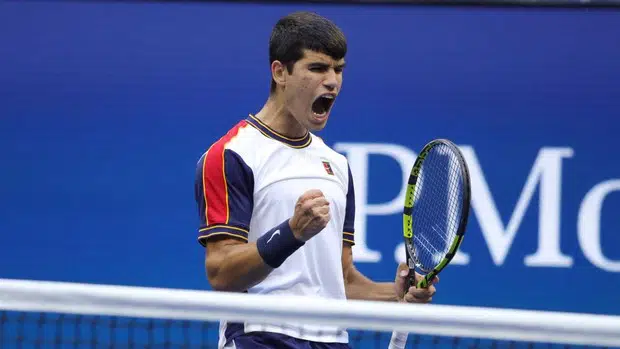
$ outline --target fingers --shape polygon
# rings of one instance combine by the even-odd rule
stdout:
[[[401,263],[398,265],[397,272],[397,278],[406,278],[409,273],[409,268],[407,264],[405,263]]]
[[[330,212],[330,203],[320,190],[316,189],[312,189],[303,193],[299,198],[296,204],[294,213],[291,219],[291,228],[295,236],[302,241],[307,241],[325,228],[331,219]]]
[[[402,293],[404,293],[406,289],[406,286],[405,286],[408,281],[408,276],[410,272],[409,266],[408,265],[404,263],[400,263],[397,269],[396,277],[395,282],[398,283],[402,290]]]
[[[409,266],[405,263],[400,263],[397,269],[395,279],[395,290],[398,300],[401,301],[403,300],[406,290],[407,281],[409,273]]]
[[[317,219],[329,218],[330,209],[329,206],[329,202],[323,197],[318,197],[305,202],[303,205],[305,213],[310,217]]]
[[[330,217],[330,211],[328,206],[322,206],[318,207],[314,207],[313,210],[313,216],[316,218],[321,219],[325,219]]]
[[[311,210],[310,217],[311,215],[313,221],[316,221],[319,226],[321,227],[325,227],[331,218],[329,208],[328,206],[320,206],[318,207],[313,207]]]
[[[439,283],[439,277],[437,276],[433,277],[426,288],[418,288],[417,284],[425,277],[415,271],[415,285],[409,288],[405,294],[402,297],[405,302],[416,303],[428,303],[432,302],[432,299],[436,292],[435,284]],[[402,276],[403,280],[401,285],[404,289],[406,284],[405,284],[409,270],[408,266],[402,262],[399,266],[397,277],[398,278]],[[396,283],[399,283],[398,279]]]
[[[324,197],[316,197],[305,202],[305,206],[306,205],[309,207],[316,207],[318,208],[329,207],[329,201]]]
[[[325,222],[329,221],[329,216],[330,210],[329,208],[330,204],[321,191],[316,189],[313,189],[306,192],[299,198],[302,203],[302,209],[305,214],[314,219],[317,219],[321,221],[325,220]]]
[[[432,300],[432,298],[436,292],[436,288],[432,285],[426,288],[422,288],[410,287],[407,293],[405,294],[404,299],[406,302],[421,303],[430,303]]]
[[[302,194],[302,195],[300,198],[301,201],[311,200],[311,199],[323,197],[324,199],[324,195],[321,190],[317,189],[311,189]]]
[[[307,211],[317,208],[324,207],[328,207],[330,203],[329,202],[320,190],[316,189],[312,189],[305,192],[298,200],[298,205],[300,205]]]

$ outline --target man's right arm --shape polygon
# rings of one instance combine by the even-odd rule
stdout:
[[[285,260],[308,240],[324,229],[330,219],[329,208],[329,203],[319,190],[308,190],[298,200],[292,217],[263,234],[256,243],[245,242],[229,237],[215,237],[206,241],[206,267],[208,279],[214,290],[241,292],[259,283],[267,277],[272,270],[280,266]]]
[[[205,266],[208,281],[214,290],[242,292],[263,280],[272,270],[263,260],[258,252],[256,243],[248,243],[249,228],[253,207],[254,178],[252,170],[238,153],[226,148],[226,138],[214,143],[197,164],[195,183],[195,198],[198,209],[200,224],[197,241],[206,249]]]
[[[214,290],[237,292],[242,292],[256,285],[266,278],[273,269],[273,268],[266,264],[260,255],[256,243],[248,243],[232,238],[212,238],[206,242],[206,269],[208,280]]]
[[[259,232],[257,242],[249,242],[249,227],[253,209],[254,176],[251,169],[237,153],[226,148],[224,143],[219,142],[214,144],[198,163],[195,184],[196,201],[201,222],[198,240],[206,249],[205,265],[208,279],[213,289],[234,292],[242,292],[264,280],[272,270],[278,267],[310,238],[321,231],[329,220],[329,204],[321,192],[317,190],[309,190],[300,197],[292,213],[292,217],[264,232]]]

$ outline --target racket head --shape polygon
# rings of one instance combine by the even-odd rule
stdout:
[[[423,288],[450,263],[462,242],[468,221],[471,193],[469,171],[463,155],[456,145],[447,139],[435,139],[424,146],[417,158],[411,170],[407,186],[403,215],[403,230],[407,263],[410,269],[407,289],[415,283],[415,272],[421,273],[425,277],[417,283],[417,288]]]

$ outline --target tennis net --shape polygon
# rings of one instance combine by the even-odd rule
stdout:
[[[609,348],[620,348],[620,316],[613,316],[450,306],[431,304],[424,305],[358,301],[339,301],[311,298],[254,295],[205,291],[151,288],[0,279],[0,348],[217,348],[219,327],[218,320],[239,321],[293,321],[311,324],[330,324],[348,328],[351,348],[388,348],[394,330],[407,333],[406,348],[460,348],[467,349],[490,348],[528,349]]]

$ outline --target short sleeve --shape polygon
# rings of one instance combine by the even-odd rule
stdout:
[[[200,220],[200,224],[198,232],[198,240],[201,245],[206,246],[206,240],[214,236],[228,236],[240,239],[247,242],[249,228],[253,205],[253,193],[254,181],[252,171],[238,154],[230,149],[226,149],[224,144],[215,143],[201,158],[197,166],[195,184],[195,197]]]
[[[346,198],[346,203],[345,216],[343,230],[343,244],[353,245],[355,244],[354,235],[355,205],[355,198],[353,178],[351,171],[348,165],[348,188]]]

